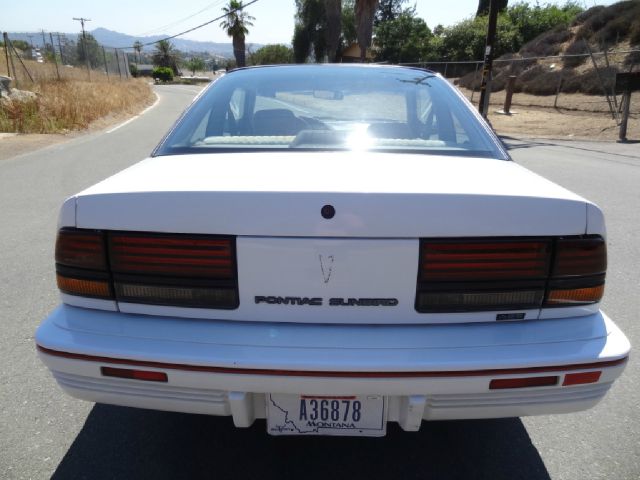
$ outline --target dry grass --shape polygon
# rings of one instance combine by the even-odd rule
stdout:
[[[145,80],[141,79],[120,80],[118,76],[109,78],[101,72],[93,71],[89,83],[86,70],[61,66],[60,71],[62,80],[58,81],[54,65],[25,62],[35,82],[31,83],[25,75],[18,75],[19,89],[34,91],[38,97],[31,101],[4,103],[0,109],[0,132],[35,133],[58,133],[73,130],[85,129],[94,121],[109,115],[133,114],[150,104],[154,98],[151,88]]]

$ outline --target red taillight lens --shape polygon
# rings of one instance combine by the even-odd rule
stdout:
[[[105,299],[112,299],[113,295],[108,275],[104,234],[100,231],[67,229],[63,229],[58,232],[55,251],[57,285],[60,290],[65,294]]]
[[[115,290],[117,300],[124,302],[190,307],[229,309],[238,307],[238,299],[235,248],[235,238],[229,237],[201,235],[137,233],[133,232],[113,232],[108,234],[109,255]]]
[[[602,237],[586,237],[584,238],[561,238],[556,241],[555,259],[552,271],[553,278],[605,274],[607,265],[606,245]]]
[[[451,242],[423,242],[422,247],[421,277],[422,281],[470,281],[476,279],[485,280],[521,279],[542,278],[547,275],[549,264],[550,241],[523,241],[477,242],[463,243],[453,241]]]
[[[231,278],[234,274],[234,270],[231,241],[227,238],[223,239],[188,236],[181,237],[171,236],[128,234],[112,233],[109,237],[111,268],[115,273],[148,274],[175,276],[218,278]]]
[[[55,259],[57,264],[69,267],[97,270],[105,270],[107,266],[106,261],[104,238],[103,234],[97,231],[66,229],[61,229],[58,234],[55,250]]]

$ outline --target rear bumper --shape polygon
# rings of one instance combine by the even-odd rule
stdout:
[[[570,319],[494,324],[399,326],[355,326],[246,323],[142,316],[62,306],[55,310],[39,327],[36,337],[40,357],[63,389],[73,396],[92,401],[145,408],[217,415],[232,415],[236,426],[246,426],[265,415],[265,393],[299,393],[325,395],[380,394],[388,397],[388,421],[397,421],[406,430],[417,430],[422,420],[488,418],[571,412],[589,408],[599,402],[623,371],[631,345],[615,324],[602,313]],[[101,368],[106,366],[165,372],[168,380],[162,383],[102,376]],[[495,390],[488,388],[492,379],[558,376],[556,385]],[[566,374],[601,371],[599,379],[593,383],[564,386]]]

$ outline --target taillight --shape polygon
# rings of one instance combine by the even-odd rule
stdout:
[[[420,255],[416,299],[416,311],[425,313],[506,310],[516,310],[589,304],[599,302],[604,290],[604,279],[606,268],[606,246],[602,237],[596,236],[558,238],[438,239],[422,239],[420,243]]]
[[[108,236],[109,254],[117,301],[176,306],[228,309],[237,308],[238,302],[235,250],[235,241],[230,237],[224,237],[204,235],[193,235],[109,232]]]
[[[539,308],[544,296],[546,279],[548,275],[550,264],[551,243],[550,239],[533,239],[519,240],[515,239],[439,240],[422,239],[420,247],[420,265],[416,303],[416,309],[420,312],[445,312]]]
[[[109,278],[106,256],[105,240],[103,232],[88,230],[61,229],[58,234],[56,242],[55,254],[57,283],[60,290],[65,294],[105,299],[113,299],[113,293]]]
[[[581,238],[561,238],[556,241],[555,257],[547,294],[545,301],[545,306],[552,307],[581,305],[595,303],[600,301],[604,293],[605,276],[607,264],[606,244],[603,238],[598,236],[590,236]]]
[[[59,289],[65,293],[80,296],[115,299],[122,302],[140,303],[173,306],[229,309],[238,307],[237,273],[234,237],[204,235],[162,234],[127,232],[105,232],[71,229],[63,229],[59,232],[56,247],[56,263]]]

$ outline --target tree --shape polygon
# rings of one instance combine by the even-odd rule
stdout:
[[[154,66],[171,68],[174,74],[177,75],[178,71],[177,65],[178,61],[178,55],[172,44],[167,40],[161,40],[155,44],[155,51],[152,56]]]
[[[343,0],[342,17],[342,28],[341,43],[345,46],[349,46],[357,40],[357,32],[355,16],[355,0]]]
[[[249,60],[250,64],[255,65],[265,65],[288,64],[293,62],[293,50],[285,45],[279,44],[274,44],[270,45],[267,45],[259,49],[254,53],[250,55]]]
[[[487,15],[489,14],[490,0],[479,0],[477,12],[475,17]],[[498,12],[502,12],[507,8],[508,0],[496,0],[498,8]]]
[[[229,5],[222,8],[226,18],[219,24],[232,39],[234,54],[238,68],[246,66],[245,55],[245,38],[248,33],[248,27],[253,25],[252,21],[256,19],[243,10],[243,4],[242,0],[229,0]]]
[[[340,44],[341,31],[342,29],[341,23],[342,19],[341,10],[341,0],[324,0],[325,4],[326,18],[326,25],[325,40],[327,51],[328,61],[334,63],[338,55],[338,51]]]
[[[366,53],[371,44],[373,29],[373,22],[378,4],[378,0],[355,0],[355,13],[357,28],[357,38],[360,49],[360,61],[364,62],[366,57]]]
[[[377,27],[380,23],[397,19],[403,12],[403,4],[406,3],[406,0],[379,0],[379,4],[374,18],[374,26]]]
[[[193,57],[185,63],[185,67],[192,72],[192,76],[195,76],[195,72],[198,71],[203,71],[205,68],[205,63],[203,59],[199,57]]]
[[[432,49],[436,43],[438,47],[437,53],[440,58],[452,61],[463,61],[483,58],[486,40],[486,34],[488,26],[488,15],[464,20],[450,27],[443,28],[442,35],[433,38]],[[498,16],[496,35],[496,43],[494,47],[494,55],[498,57],[505,53],[518,51],[522,43],[518,29],[510,20],[507,14],[503,13]]]
[[[89,33],[87,33],[78,35],[77,48],[77,59],[79,64],[85,64],[87,61],[93,69],[100,64],[100,58],[101,54],[100,47],[96,39]]]
[[[433,35],[423,19],[416,17],[413,9],[407,9],[395,19],[381,22],[375,29],[377,53],[376,60],[394,63],[411,63],[425,60],[430,50],[430,40]]]
[[[316,62],[321,62],[327,53],[327,15],[326,6],[324,0],[296,0],[296,7],[294,36],[292,41],[295,59],[296,63],[304,63],[312,49]]]
[[[143,44],[139,41],[135,41],[133,45],[133,48],[136,53],[137,64],[138,63],[140,63],[140,54],[143,48]]]

